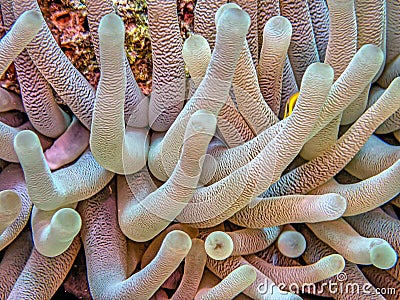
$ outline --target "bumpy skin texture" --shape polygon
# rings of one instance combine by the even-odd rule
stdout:
[[[400,33],[400,25],[398,21],[397,17],[400,12],[399,0],[387,0],[386,3],[387,24],[386,33],[386,39],[387,43],[386,48],[386,64],[388,64],[399,54],[400,36],[399,31]]]
[[[249,205],[242,209],[229,219],[233,223],[242,226],[253,228],[258,228],[282,225],[289,223],[316,222],[320,222],[326,220],[332,220],[336,219],[342,215],[346,208],[346,199],[336,194],[332,193],[320,196],[302,195],[291,195],[278,197],[264,198],[258,198],[252,201]]]
[[[228,9],[221,16],[217,25],[217,38],[211,61],[203,80],[192,97],[182,110],[178,117],[172,125],[161,142],[151,144],[150,148],[148,161],[150,170],[154,176],[161,180],[165,181],[172,172],[179,159],[181,145],[183,144],[184,132],[191,114],[200,109],[206,110],[217,115],[225,102],[229,92],[234,72],[248,27],[250,22],[249,17],[246,13],[238,9]]]
[[[332,86],[327,99],[320,113],[319,117],[311,135],[308,138],[308,140],[335,118],[341,111],[359,95],[377,71],[383,58],[381,51],[375,46],[369,45],[363,47],[354,57],[346,70]],[[226,157],[217,158],[217,161],[221,161],[221,167],[218,167],[214,177],[221,179],[229,174],[233,171],[249,162],[265,147],[269,140],[276,136],[285,123],[285,119],[274,125],[249,142],[243,145],[227,151]],[[320,94],[316,94],[314,89],[304,94],[305,97],[323,97],[324,93],[322,88]],[[348,82],[357,83],[349,88]],[[330,81],[325,77],[325,86]],[[387,94],[391,97],[398,97],[393,94]],[[303,146],[302,155],[304,155],[305,149]],[[230,158],[228,154],[231,154],[234,159]],[[393,106],[387,106],[388,109]],[[354,139],[357,139],[355,135]],[[341,166],[338,171],[342,168]]]
[[[255,253],[263,250],[271,245],[277,238],[281,230],[281,228],[277,226],[274,227],[258,229],[248,228],[226,233],[232,238],[233,244],[233,250],[232,255],[236,256],[241,255],[245,255]]]
[[[312,264],[304,266],[276,266],[265,261],[255,255],[249,255],[245,257],[247,261],[253,265],[273,281],[277,283],[284,283],[287,287],[291,284],[296,284],[300,286],[304,284],[318,282],[329,278],[342,272],[345,266],[345,260],[340,254],[332,254],[324,257]]]
[[[137,84],[125,54],[123,56],[126,76],[125,102],[124,109],[125,122],[134,127],[146,127],[148,124],[148,107],[149,103],[148,98],[145,97]],[[99,38],[98,33],[100,19],[106,15],[114,12],[112,1],[106,0],[92,0],[86,1],[86,5],[88,13],[88,22],[91,35],[91,39],[94,49],[97,61],[100,62]]]
[[[348,164],[346,165],[345,170],[354,176],[362,180],[374,176],[388,168],[400,159],[400,147],[388,144],[375,135],[372,135],[366,143]]]
[[[234,270],[225,277],[222,281],[212,288],[207,290],[200,290],[198,294],[196,295],[195,300],[203,300],[232,299],[244,290],[256,280],[256,272],[253,266],[246,265],[242,265]]]
[[[228,2],[235,3],[241,7],[245,11],[249,14],[251,21],[250,27],[246,37],[246,39],[249,45],[249,48],[254,65],[257,67],[258,63],[259,52],[258,45],[259,45],[258,38],[258,21],[257,23],[258,15],[258,0],[236,0]]]
[[[256,135],[271,125],[275,124],[278,120],[265,101],[261,93],[257,78],[256,68],[250,53],[249,44],[245,40],[235,71],[232,86],[238,108],[238,109],[248,124]],[[228,7],[236,8],[240,9],[240,7],[230,2],[229,4],[225,5],[225,9]]]
[[[338,142],[322,154],[311,161],[299,167],[284,175],[263,194],[264,197],[301,193],[307,193],[324,183],[337,174],[351,159],[355,155],[368,139],[373,132],[393,111],[393,107],[397,107],[400,103],[399,91],[400,85],[400,77],[391,83],[392,91],[387,90],[374,105],[369,108],[349,129],[338,141]]]
[[[300,100],[296,107],[295,111],[279,134],[248,164],[238,169],[230,175],[210,186],[198,189],[195,193],[191,203],[202,203],[202,209],[196,205],[191,205],[185,208],[177,218],[181,222],[189,223],[195,226],[206,227],[214,226],[230,217],[246,205],[254,198],[271,185],[280,175],[284,169],[300,150],[305,140],[310,133],[318,116],[318,111],[315,107],[321,106],[325,98],[318,94],[307,101]],[[303,80],[304,84],[304,94],[308,94],[308,89],[314,84],[321,87],[323,89],[326,82],[326,77],[320,82],[321,75],[329,78],[332,75],[331,70],[327,65],[317,64],[310,67]],[[290,133],[296,128],[297,129],[296,136]],[[235,188],[229,188],[232,184]],[[230,199],[229,205],[227,199]]]
[[[291,23],[293,28],[292,39],[290,44],[288,53],[298,87],[300,86],[301,80],[308,66],[319,61],[319,58],[314,36],[310,15],[306,0],[295,1],[293,0],[282,0],[280,3],[281,15],[287,18]]]
[[[383,1],[367,1],[363,3],[360,1],[350,1],[349,5],[353,6],[353,14],[355,13],[352,24],[356,22],[353,34],[357,35],[353,40],[356,44],[357,49],[361,48],[363,45],[372,44],[380,47],[385,56],[385,48],[382,44],[382,30],[385,26]],[[351,103],[343,112],[340,124],[345,125],[353,123],[364,111],[366,107],[369,88],[366,88],[359,96],[356,100]],[[382,64],[379,71],[374,77],[373,81],[377,78],[382,70]],[[373,14],[370,13],[370,9],[374,10]],[[381,35],[379,39],[376,35]],[[376,24],[375,27],[370,24]]]
[[[112,178],[114,174],[101,167],[94,159],[90,151],[86,151],[78,160],[75,164],[60,170],[51,173],[43,154],[42,150],[37,137],[32,131],[23,131],[14,139],[14,146],[19,157],[21,165],[24,171],[25,179],[31,200],[38,208],[45,210],[53,210],[68,204],[75,203],[91,196],[100,191]],[[84,186],[81,182],[85,182]]]
[[[51,85],[55,91],[70,108],[80,121],[84,124],[86,128],[90,128],[95,94],[93,89],[81,73],[79,73],[58,46],[44,20],[41,16],[42,27],[38,33],[27,48],[29,54],[36,66],[44,77]],[[13,3],[14,13],[16,17],[25,11],[31,9],[40,12],[40,9],[36,1],[32,0],[28,1],[16,0]],[[53,75],[58,73],[58,77]],[[68,77],[68,80],[63,80]]]
[[[124,109],[126,82],[126,69],[124,63],[124,36],[125,34],[123,22],[116,14],[113,13],[103,16],[99,28],[101,76],[96,94],[96,99],[93,111],[93,117],[91,127],[90,144],[93,155],[100,165],[112,172],[120,174],[131,174],[138,171],[143,168],[146,163],[148,148],[148,131],[145,129],[140,129],[129,127],[125,128],[124,113]]]
[[[185,79],[184,64],[182,54],[182,43],[177,15],[177,11],[176,2],[163,0],[153,0],[147,1],[149,21],[150,36],[152,45],[153,71],[152,92],[149,107],[149,124],[151,128],[157,131],[166,131],[175,120],[183,106],[185,94]],[[168,51],[169,55],[165,57],[164,52]]]
[[[67,128],[71,120],[71,119],[56,103],[51,86],[47,83],[32,61],[27,51],[25,50],[15,59],[15,64],[21,89],[21,93],[25,109],[30,121],[36,130],[42,134],[54,138],[60,136]],[[38,103],[38,99],[40,99],[40,103]]]
[[[348,216],[357,215],[371,210],[386,203],[400,192],[400,185],[398,184],[400,181],[400,159],[390,167],[373,177],[364,180],[358,183],[350,184],[338,184],[333,178],[310,193],[315,194],[336,193],[344,197],[347,201],[347,205],[346,210],[343,215]]]
[[[400,109],[398,109],[376,130],[376,133],[381,134],[389,133],[400,129]]]
[[[293,115],[279,122],[274,113],[273,122],[263,119],[267,105],[259,100],[252,112],[248,99],[241,100],[231,89],[233,77],[234,85],[246,88],[256,99],[262,99],[253,64],[257,65],[258,40],[249,40],[248,49],[244,46],[245,36],[251,37],[265,25],[258,23],[279,14],[279,1],[259,1],[260,16],[254,7],[257,1],[244,1],[251,18],[241,9],[224,7],[217,18],[217,42],[212,57],[206,41],[200,54],[204,56],[192,59],[191,74],[205,79],[191,78],[191,88],[186,90],[191,98],[168,133],[149,131],[152,136],[151,172],[164,182],[157,181],[146,168],[127,176],[120,175],[112,181],[113,173],[104,170],[89,152],[79,153],[86,144],[77,150],[67,147],[68,155],[75,156],[78,160],[70,166],[50,174],[37,139],[32,144],[23,145],[33,133],[25,137],[19,133],[16,144],[17,152],[22,150],[21,162],[27,174],[28,189],[38,205],[62,205],[66,199],[67,203],[92,198],[81,205],[85,224],[82,232],[89,271],[90,289],[94,298],[168,298],[175,289],[173,297],[194,299],[199,280],[203,272],[206,252],[202,240],[190,239],[210,237],[215,230],[222,231],[232,243],[233,255],[224,261],[208,261],[208,267],[225,280],[207,295],[222,289],[222,297],[232,298],[239,280],[233,280],[233,284],[228,283],[242,269],[236,268],[240,265],[252,270],[248,259],[280,279],[288,269],[290,274],[284,280],[313,281],[343,269],[343,257],[329,253],[327,258],[318,257],[322,246],[316,242],[308,242],[311,255],[321,260],[310,262],[307,252],[303,255],[309,266],[300,266],[299,261],[285,257],[272,245],[257,254],[274,267],[262,262],[252,253],[268,246],[277,235],[277,228],[264,229],[262,226],[284,224],[291,221],[326,221],[315,226],[326,226],[327,220],[335,219],[346,211],[346,199],[336,194],[303,195],[327,181],[341,170],[363,145],[385,117],[393,114],[383,127],[396,128],[396,110],[399,108],[399,79],[394,79],[398,66],[395,60],[384,72],[385,89],[372,94],[369,105],[372,106],[342,138],[336,142],[336,136],[325,154],[319,155],[308,164],[297,155],[304,143],[321,131],[336,134],[340,114],[353,101],[364,100],[372,80],[375,80],[385,56],[379,46],[365,45],[355,54],[335,51],[347,59],[333,63],[333,69],[317,63],[306,69],[307,63],[300,57],[300,51],[291,66],[284,53],[279,56],[280,70],[270,82],[279,82],[283,71],[282,87],[273,87],[275,96],[282,93],[275,109],[284,106],[287,98],[298,89],[294,74],[304,73],[300,96]],[[99,33],[113,35],[113,39],[106,38],[106,47],[102,49],[102,80],[97,94],[106,99],[97,114],[108,121],[94,127],[107,127],[109,131],[96,136],[107,136],[111,140],[118,136],[117,148],[125,142],[125,123],[143,128],[136,123],[127,121],[127,108],[129,105],[129,74],[123,52],[123,26],[112,22]],[[326,40],[327,32],[318,32],[316,26],[319,26],[318,4],[321,9],[321,24],[327,25],[327,12],[323,2],[286,2],[293,9],[289,11],[297,30],[292,48],[309,50],[318,57],[327,46],[317,42]],[[53,211],[35,212],[32,216],[33,235],[38,249],[40,243],[46,251],[53,250],[55,242],[53,233],[62,237],[63,231],[58,233],[50,222]],[[214,130],[206,137],[187,139],[188,131],[197,131],[192,121],[200,108],[210,111],[214,119],[218,114],[225,123],[217,122],[220,127],[210,145],[207,146]],[[383,259],[395,256],[389,245],[380,239],[361,239],[369,249],[369,261],[386,269],[391,264]],[[255,281],[245,291],[256,299],[299,298],[295,295],[282,295],[275,289],[275,294],[261,291],[273,283],[257,269]],[[150,240],[158,232],[162,232],[152,240],[144,243],[130,243],[117,225],[117,216],[132,215],[123,205],[124,198],[130,201],[139,217],[131,224],[125,224],[139,240]],[[378,160],[375,165],[383,172],[379,176],[345,188],[351,191],[365,188],[366,191],[377,182],[376,187],[383,186],[378,177],[390,172],[391,187],[386,192],[385,199],[396,193],[397,175]],[[105,23],[112,12],[111,3],[106,1],[91,2],[92,30],[97,30],[101,15]],[[39,274],[44,263],[45,270],[55,271],[47,267],[45,258],[38,259],[39,263],[22,274],[16,288],[35,296],[39,293],[34,284],[21,286],[28,273]],[[71,68],[58,74],[63,58],[56,61],[60,66],[51,66],[48,76],[60,76],[58,89],[69,85],[69,80],[75,80],[79,74]],[[18,118],[27,118],[18,98],[6,104],[6,109],[21,109],[20,115],[10,112],[0,114],[0,117],[11,124],[18,124]],[[42,70],[48,67],[42,59],[48,50],[57,50],[54,43],[48,49],[49,38],[41,46],[39,38],[27,47],[44,53],[35,63],[42,63]],[[149,21],[159,29],[162,42],[171,33],[162,26],[163,11],[156,6],[157,17]],[[69,89],[71,95],[89,95],[82,103],[94,103],[95,93],[78,82],[78,90]],[[349,263],[347,270],[356,283],[367,283],[355,264]],[[91,106],[66,109],[70,117],[79,114],[92,118]],[[180,49],[160,49],[162,59],[181,56]],[[186,213],[187,223],[197,227],[215,227],[199,230],[178,223],[162,229],[172,221],[175,222]],[[213,22],[206,22],[215,16],[207,11],[196,21],[210,27]],[[187,21],[191,3],[181,1],[180,12],[183,6],[183,22]],[[342,49],[340,43],[351,37],[344,29],[338,33],[345,37],[329,50]],[[38,6],[32,1],[18,1],[13,7],[21,10],[22,6]],[[122,156],[113,148],[106,150],[114,156],[107,159],[113,163]],[[399,262],[386,273],[398,278]],[[6,177],[13,174],[7,172],[3,179],[0,173],[0,191],[3,184],[14,180]],[[48,279],[52,292],[61,281],[59,279]],[[278,180],[259,203],[260,193]],[[240,214],[244,230],[232,222]],[[354,295],[332,295],[338,299],[355,299]],[[19,232],[20,228],[11,224],[5,232]],[[386,212],[397,219],[396,212],[390,207],[384,207]],[[336,179],[353,180],[342,171]],[[396,231],[389,230],[393,236],[392,245],[398,244]],[[298,29],[307,22],[305,39]],[[176,20],[175,2],[154,2],[174,6],[173,13]],[[147,107],[138,110],[147,121]],[[4,245],[16,237],[13,234],[7,234]],[[132,275],[141,259],[142,271]],[[71,139],[62,139],[62,134],[57,142],[71,144]],[[73,258],[68,259],[62,272],[68,270]],[[205,118],[200,126],[216,124]],[[180,90],[181,85],[171,83],[171,90]],[[110,187],[99,194],[99,190],[112,180]],[[388,157],[397,169],[396,155]],[[307,73],[318,66],[326,71]],[[2,4],[9,0],[0,0],[6,14],[11,10]],[[373,217],[366,219],[378,220],[375,227],[385,219]],[[349,228],[338,233],[332,230],[340,238]],[[294,266],[294,268],[278,268],[275,265]],[[109,108],[115,102],[118,113]],[[216,280],[200,289],[218,284]],[[207,1],[206,5],[215,5],[218,1]],[[262,228],[250,229],[248,223],[254,223],[254,226]],[[139,2],[122,4],[127,8]],[[160,74],[162,81],[171,74]],[[177,215],[184,204],[187,210]],[[100,148],[106,146],[106,140],[99,143]],[[367,197],[365,191],[353,192]],[[28,199],[26,190],[19,195]],[[372,17],[382,18],[382,11]],[[280,187],[290,184],[288,191]],[[347,23],[354,27],[354,18]],[[181,262],[185,256],[185,271]],[[336,71],[339,67],[344,70],[340,74]],[[315,269],[313,276],[306,272]],[[113,40],[117,40],[118,47],[114,47]],[[264,218],[256,215],[264,211]],[[173,229],[184,229],[187,234]],[[190,35],[190,26],[184,25]],[[77,133],[86,132],[79,127]],[[51,298],[46,290],[44,297]],[[340,21],[346,20],[338,13]],[[374,292],[375,299],[382,299]],[[0,161],[1,169],[6,163]],[[251,72],[242,72],[249,67]],[[136,209],[141,204],[144,210]],[[232,130],[227,129],[231,121]],[[355,242],[361,238],[356,234]],[[17,183],[23,185],[23,178]],[[250,254],[244,258],[240,254]],[[349,242],[344,238],[340,242]],[[354,47],[356,40],[349,47]]]
[[[34,300],[45,299],[50,299],[55,293],[67,275],[81,247],[81,243],[78,237],[76,237],[69,248],[59,256],[50,258],[42,255],[34,248],[24,268],[14,286],[10,294],[8,299],[13,300],[26,300],[30,299]]]
[[[328,6],[325,0],[308,0],[307,2],[310,15],[313,27],[313,31],[320,61],[325,61],[325,56],[329,38],[329,28],[330,22]]]
[[[294,294],[283,292],[267,277],[260,271],[256,268],[256,280],[248,287],[242,292],[251,298],[256,299],[261,299],[263,300],[272,299],[276,300],[281,299],[301,299],[300,297]],[[209,270],[219,277],[223,278],[227,277],[229,273],[241,266],[250,266],[252,265],[241,256],[235,256],[229,258],[225,260],[219,261],[211,259],[208,259],[206,264]]]
[[[0,265],[0,275],[2,279],[0,283],[0,299],[7,299],[12,289],[20,274],[24,268],[27,261],[30,255],[32,248],[32,240],[30,231],[26,230],[21,233],[5,251],[2,259]]]
[[[201,157],[206,153],[207,147],[214,133],[216,125],[216,120],[215,116],[203,111],[197,111],[191,117],[187,126],[180,160],[170,178],[160,187],[143,198],[130,190],[124,178],[119,177],[118,188],[121,192],[118,202],[120,211],[119,216],[119,223],[124,234],[131,239],[137,241],[146,241],[153,238],[164,229],[176,218],[191,199],[197,187],[200,176],[202,166]],[[151,185],[152,180],[145,167],[143,174],[144,185]]]
[[[216,32],[215,15],[220,6],[228,2],[225,0],[215,0],[211,1],[207,0],[200,0],[196,2],[195,11],[194,28],[194,32],[203,36],[207,40],[210,45],[210,48],[213,49],[215,44],[216,36]]]
[[[389,269],[397,262],[397,255],[396,253],[387,241],[379,238],[366,238],[360,235],[343,219],[339,219],[333,221],[323,222],[312,224],[307,222],[307,225],[317,237],[326,243],[348,260],[354,263],[366,265],[373,264],[377,267],[383,269]]]
[[[22,206],[19,214],[13,223],[9,226],[1,233],[0,238],[0,250],[4,249],[8,245],[19,235],[27,223],[29,219],[32,205],[28,195],[27,189],[24,180],[22,171],[19,166],[14,164],[9,164],[0,174],[0,190],[11,190],[18,194],[22,202]]]
[[[85,250],[89,284],[92,297],[99,299],[130,299],[134,298],[141,299],[150,298],[161,285],[178,266],[188,253],[192,243],[190,237],[182,231],[173,231],[166,236],[159,252],[152,262],[139,272],[129,277],[126,273],[126,238],[120,230],[117,223],[117,214],[115,200],[115,196],[106,189],[94,197],[82,203],[80,209],[83,221],[81,234]]]
[[[386,66],[382,73],[377,82],[381,87],[385,88],[389,85],[392,80],[400,75],[400,54],[399,54],[389,63]]]
[[[206,253],[204,249],[204,243],[202,240],[195,238],[197,239],[192,239],[192,246],[188,254],[185,259],[185,263],[184,272],[181,282],[173,296],[172,295],[171,300],[191,300],[196,296],[196,292],[198,288],[203,274],[206,262],[207,257]]]
[[[56,104],[52,89],[38,70],[28,54],[27,50],[24,50],[15,58],[14,63],[18,76],[24,108],[30,121],[36,130],[44,135],[55,138],[64,132],[70,121],[70,117]],[[15,20],[12,4],[12,0],[4,0],[2,4],[2,13],[4,25],[9,28]],[[8,10],[4,8],[6,6],[10,8]]]
[[[336,81],[345,70],[351,61],[357,49],[357,31],[355,11],[353,1],[346,0],[344,1],[326,1],[329,8],[329,38],[326,51],[325,62],[331,66],[334,70],[334,80]],[[328,148],[336,143],[338,137],[338,133],[341,117],[337,116],[323,128],[306,144],[301,153],[303,158],[310,160],[322,153]],[[357,97],[350,105],[359,99]]]
[[[399,280],[394,278],[384,271],[372,266],[368,266],[361,269],[363,273],[374,286],[380,288],[381,291],[386,291],[384,294],[384,298],[390,300],[396,300],[399,296],[395,294],[400,290],[400,284]]]
[[[275,16],[268,20],[264,27],[263,36],[263,40],[258,68],[258,78],[261,92],[264,99],[275,115],[279,115],[281,103],[281,97],[283,73],[283,69],[285,64],[287,52],[289,46],[292,33],[292,27],[290,23],[285,17]]]
[[[274,113],[264,100],[260,90],[257,78],[257,72],[252,60],[250,51],[247,42],[245,42],[239,58],[237,66],[235,70],[233,81],[233,90],[235,94],[237,106],[240,112],[248,124],[255,134],[258,134],[270,126],[276,123],[278,120]]]
[[[254,137],[254,134],[242,116],[239,112],[230,96],[228,98],[219,112],[218,117],[218,129],[229,147],[235,147]],[[195,34],[185,40],[182,52],[186,67],[189,71],[192,82],[191,89],[197,89],[205,75],[211,59],[211,50],[208,41],[202,36],[198,34]]]
[[[300,232],[303,234],[306,239],[308,246],[305,252],[302,256],[306,263],[310,264],[315,262],[325,256],[335,253],[335,251],[316,237],[313,233],[304,226],[301,226]],[[356,284],[359,286],[370,284],[356,264],[347,261],[343,272],[347,275],[346,280],[341,284]],[[326,293],[335,299],[340,300],[351,300],[360,296],[353,292],[347,293],[339,288],[337,292],[333,293],[328,289],[328,283],[331,282],[338,285],[342,282],[336,276],[327,280],[321,282],[323,285],[317,287],[318,289],[322,288]],[[375,287],[371,287],[368,293],[362,294],[363,299],[378,300],[384,300],[385,298],[376,291]]]
[[[0,41],[0,74],[3,74],[4,72],[21,51],[26,47],[35,36],[41,27],[41,15],[36,12],[27,10],[26,14],[21,15],[16,22],[9,32]]]

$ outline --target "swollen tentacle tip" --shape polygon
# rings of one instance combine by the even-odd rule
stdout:
[[[214,134],[217,122],[217,118],[215,115],[204,110],[197,110],[191,117],[188,125],[196,131],[200,133],[202,133],[212,135]]]
[[[116,43],[123,43],[124,41],[125,33],[125,29],[124,24],[122,20],[117,14],[113,13],[110,13],[101,18],[98,31],[100,39],[104,38],[105,39],[111,43],[111,42]]]
[[[242,10],[240,6],[238,4],[234,3],[227,3],[225,4],[220,6],[215,15],[215,24],[218,24],[218,22],[220,19],[220,18],[225,11],[229,9],[237,9]]]
[[[209,52],[211,57],[211,50],[209,46],[208,42],[202,35],[198,34],[194,34],[185,40],[185,41],[183,45],[182,52],[185,64],[187,60],[192,58],[191,56],[199,52],[199,49],[205,49]]]
[[[14,148],[17,154],[18,155],[22,154],[23,156],[25,151],[28,151],[35,150],[39,148],[41,149],[41,146],[40,141],[38,137],[33,131],[27,130],[23,130],[16,135],[14,141]]]
[[[51,224],[52,228],[56,230],[61,235],[64,233],[66,233],[65,239],[72,240],[79,232],[81,228],[82,223],[81,218],[78,212],[71,208],[62,208],[57,211],[53,216],[51,220]],[[64,237],[60,236],[60,240]]]
[[[391,247],[391,245],[384,240],[381,240],[381,242],[374,243],[371,245],[370,254],[370,258],[373,265],[378,268],[383,269],[389,269],[393,267],[396,263],[398,258],[397,255],[396,251]]]
[[[329,65],[325,63],[315,62],[308,66],[307,70],[306,68],[306,73],[309,74],[314,74],[312,75],[317,76],[316,78],[318,81],[321,77],[324,81],[329,79],[329,80],[333,82],[334,76],[334,72],[333,68]]]
[[[281,233],[277,241],[277,246],[279,250],[284,256],[292,258],[296,258],[303,254],[306,248],[306,241],[304,237],[301,233],[296,231],[289,230]]]
[[[338,218],[342,216],[346,210],[347,206],[347,201],[345,198],[338,194],[333,193],[329,193],[321,196],[318,200],[321,208],[321,210],[326,216],[328,221],[329,220],[333,220]]]
[[[232,254],[234,246],[232,238],[226,233],[221,231],[216,231],[208,235],[205,242],[205,250],[209,257],[216,260],[223,260],[227,258]]]
[[[10,225],[13,223],[20,213],[22,206],[22,202],[18,194],[11,190],[5,190],[0,192],[0,234]]]
[[[249,15],[237,5],[232,5],[232,3],[228,3],[220,7],[216,14],[217,32],[221,28],[223,28],[236,31],[238,35],[246,35],[250,26],[251,20]]]
[[[342,272],[345,267],[346,263],[344,258],[342,255],[338,254],[333,254],[323,258],[324,259],[328,261],[329,268],[332,273],[332,277],[334,275],[340,274],[338,273]]]
[[[192,244],[192,241],[190,237],[186,232],[179,230],[174,230],[167,234],[164,240],[164,243],[166,247],[176,252],[177,253],[188,253],[191,248]]]
[[[289,20],[286,18],[282,16],[275,16],[271,18],[270,18],[265,25],[264,30],[264,38],[267,37],[271,37],[278,38],[281,40],[283,40],[289,37],[291,37],[292,33],[292,26]]]
[[[20,211],[22,203],[20,198],[18,194],[15,192],[11,190],[4,190],[0,192],[0,211],[3,212]]]
[[[26,27],[27,28],[32,31],[37,31],[41,28],[43,23],[42,24],[43,19],[41,13],[38,12],[34,10],[30,10],[25,12],[19,17],[19,19]]]
[[[376,63],[380,65],[383,63],[384,59],[384,54],[380,47],[377,46],[372,44],[367,44],[362,46],[356,54],[355,56],[360,56],[362,57],[362,61],[366,64],[371,64],[372,62]]]

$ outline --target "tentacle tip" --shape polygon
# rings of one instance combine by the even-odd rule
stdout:
[[[330,261],[331,265],[333,269],[333,275],[336,275],[343,271],[345,267],[345,260],[342,255],[338,254],[333,254],[327,257],[331,260]]]
[[[52,226],[57,228],[60,232],[68,232],[68,236],[72,238],[76,236],[80,230],[81,228],[82,223],[81,218],[78,212],[71,208],[60,208],[53,216],[51,222]]]
[[[220,231],[216,231],[208,235],[205,242],[205,248],[207,255],[213,259],[218,260],[223,260],[229,257],[232,253],[234,249],[234,245],[231,237],[227,233]]]
[[[43,18],[40,12],[33,10],[28,10],[21,15],[20,18],[26,26],[28,28],[33,31],[38,30],[42,27]]]
[[[174,250],[175,252],[179,253],[183,253],[187,254],[189,251],[192,245],[192,241],[190,237],[186,232],[179,230],[174,230],[167,234],[167,235],[164,240],[164,243],[165,241],[167,247]]]
[[[317,62],[310,64],[306,71],[307,72],[312,72],[318,74],[319,77],[322,78],[326,79],[327,78],[331,79],[332,82],[334,77],[334,72],[333,68],[329,65],[325,63]]]
[[[264,30],[264,37],[268,35],[272,35],[278,37],[290,37],[292,34],[292,26],[289,20],[286,18],[282,16],[274,16],[268,20],[265,25]]]
[[[212,135],[214,134],[217,123],[217,118],[215,115],[204,110],[197,110],[191,117],[189,125],[190,126],[196,131],[200,133],[202,133]]]
[[[17,153],[17,156],[22,150],[23,152],[28,151],[35,150],[39,148],[41,149],[41,145],[38,137],[33,131],[29,130],[23,130],[16,135],[14,141],[14,148]]]
[[[365,63],[371,64],[371,62],[376,62],[380,65],[383,63],[384,59],[384,54],[380,47],[377,46],[372,44],[367,44],[362,46],[359,50],[356,55],[361,55],[364,59]]]
[[[296,231],[289,230],[281,233],[278,239],[277,244],[279,251],[285,256],[291,258],[296,258],[302,255],[304,252],[306,248],[306,241],[304,237],[301,233]]]
[[[193,50],[197,50],[196,51],[200,48],[208,48],[211,55],[211,51],[208,42],[202,35],[198,34],[194,34],[185,40],[185,41],[183,45],[183,54],[187,53],[189,55],[190,53],[191,55]],[[185,54],[184,57],[185,59]]]
[[[218,24],[218,22],[223,13],[228,9],[237,9],[241,10],[241,8],[238,4],[234,3],[226,3],[222,5],[221,5],[217,11],[215,15],[215,24]]]
[[[338,194],[333,193],[329,193],[320,198],[322,202],[324,207],[323,210],[328,219],[326,220],[332,220],[336,219],[340,217],[345,213],[347,206],[347,199]]]
[[[13,215],[13,217],[16,217],[19,213],[21,209],[22,205],[22,202],[20,196],[15,192],[11,190],[4,190],[0,192],[0,212],[2,212]]]
[[[98,30],[99,36],[100,39],[104,38],[111,42],[111,41],[115,43],[116,41],[124,43],[125,31],[124,24],[122,20],[117,14],[113,13],[110,13],[101,18]]]
[[[382,243],[374,243],[371,248],[370,251],[370,258],[373,265],[378,268],[383,269],[389,269],[393,267],[396,263],[398,258],[397,255],[396,251],[390,246],[390,244],[383,240],[382,239]]]
[[[221,6],[222,11],[218,10],[216,15],[217,23],[217,31],[222,27],[231,29],[229,30],[235,29],[238,35],[246,35],[250,26],[251,21],[249,14],[240,8],[229,7]]]

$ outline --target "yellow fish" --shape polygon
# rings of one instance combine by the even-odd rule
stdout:
[[[294,108],[298,98],[299,94],[299,91],[291,96],[290,97],[285,106],[284,117],[285,118],[286,118],[292,114]]]

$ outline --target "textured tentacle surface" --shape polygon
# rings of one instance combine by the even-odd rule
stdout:
[[[6,250],[0,264],[0,275],[2,279],[0,283],[0,295],[1,299],[7,299],[12,289],[20,274],[24,268],[29,257],[32,249],[32,240],[30,231],[26,230],[20,234],[17,238]]]
[[[182,54],[182,43],[177,15],[176,1],[162,1],[152,0],[147,2],[148,7],[150,35],[152,44],[153,72],[152,91],[149,107],[149,124],[155,131],[166,131],[175,120],[183,106],[185,94],[185,81],[184,64]],[[166,56],[162,55],[166,50],[170,55]]]
[[[400,182],[400,158],[397,162],[387,169],[372,177],[358,183],[350,184],[339,184],[333,179],[314,190],[310,193],[322,194],[327,193],[337,193],[342,196],[347,200],[347,205],[346,210],[343,215],[348,216],[364,213],[384,204],[397,195],[400,191],[400,186],[396,183]]]
[[[102,189],[112,178],[115,175],[101,167],[94,159],[90,151],[86,151],[74,164],[63,169],[51,173],[50,169],[45,159],[37,137],[32,131],[21,131],[14,141],[14,146],[19,157],[22,166],[30,197],[32,202],[39,208],[45,210],[53,210],[68,204],[75,203],[94,195]]]
[[[115,200],[115,196],[106,189],[94,197],[83,203],[80,209],[83,221],[81,234],[86,254],[86,260],[88,271],[88,278],[92,296],[95,298],[108,299],[130,299],[133,297],[141,299],[146,299],[151,297],[161,285],[178,266],[188,253],[192,243],[190,237],[182,231],[176,230],[169,233],[165,238],[157,255],[150,264],[140,271],[128,277],[126,273],[126,239],[117,225],[117,214]],[[151,277],[151,281],[147,280]]]
[[[19,198],[21,199],[22,205],[20,212],[16,219],[1,233],[0,238],[0,249],[4,249],[8,245],[18,236],[28,222],[30,215],[32,206],[27,190],[23,176],[22,170],[19,166],[14,164],[9,164],[0,174],[0,191],[9,190],[13,191],[18,194]]]
[[[8,299],[13,300],[26,300],[30,299],[34,300],[45,299],[49,299],[53,296],[64,280],[72,266],[75,259],[81,247],[81,243],[78,237],[76,237],[69,248],[63,253],[55,257],[46,257],[42,255],[34,248],[25,266],[11,292]]]
[[[209,65],[205,76],[195,93],[179,115],[166,134],[162,141],[151,145],[149,153],[149,167],[154,176],[161,180],[166,180],[171,173],[179,159],[180,153],[179,149],[183,143],[185,128],[189,120],[190,115],[201,108],[217,115],[225,102],[229,92],[234,72],[244,40],[250,24],[249,16],[242,10],[231,8],[224,11],[220,17],[217,26],[217,34],[216,45]]]
[[[398,79],[391,84],[393,90],[382,95],[378,101],[366,111],[338,141],[338,143],[334,145],[322,154],[311,161],[291,171],[283,176],[263,194],[264,197],[300,193],[306,193],[324,183],[337,174],[352,158],[366,142],[375,129],[390,115],[394,107],[399,105],[400,98],[397,91],[400,87],[400,80]]]
[[[148,149],[148,143],[147,130],[143,129],[133,128],[129,126],[125,129],[124,113],[124,109],[126,82],[126,75],[124,61],[124,38],[125,32],[123,22],[117,15],[112,13],[104,16],[101,21],[99,27],[101,75],[95,102],[91,127],[90,144],[92,153],[96,160],[101,165],[108,170],[120,174],[131,174],[143,168],[146,162]]]

